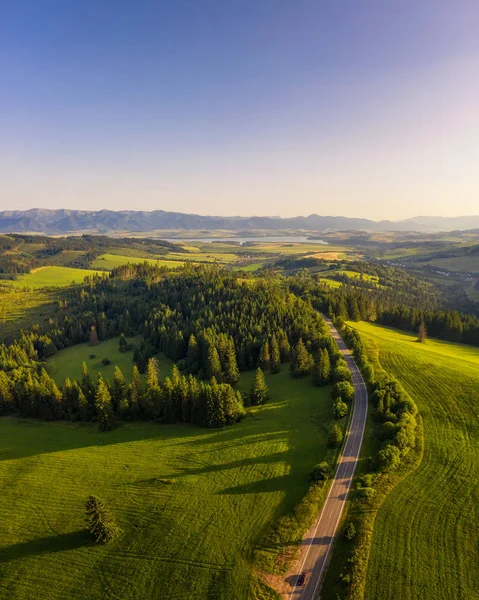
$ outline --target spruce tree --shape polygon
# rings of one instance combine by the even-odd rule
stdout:
[[[200,358],[199,347],[195,336],[191,333],[188,343],[186,362],[187,362],[187,367],[190,372],[194,374],[197,373],[200,367]]]
[[[270,343],[270,368],[272,373],[275,374],[279,372],[281,367],[280,366],[281,361],[279,345],[276,337],[273,333]]]
[[[237,383],[239,380],[239,371],[237,363],[236,354],[234,345],[233,340],[230,339],[227,346],[226,353],[224,369],[224,381],[231,384]]]
[[[208,348],[207,355],[206,374],[209,379],[213,377],[221,379],[222,374],[221,369],[221,365],[217,349],[211,342]]]
[[[112,514],[106,507],[103,501],[98,497],[91,495],[86,502],[86,519],[89,531],[93,536],[96,543],[106,543],[120,535],[121,531],[116,523]]]
[[[113,429],[115,426],[115,419],[111,402],[111,396],[107,386],[102,377],[99,373],[98,378],[95,399],[95,403],[96,419],[99,424],[100,431],[107,431]]]
[[[262,345],[260,351],[258,363],[258,367],[264,371],[270,369],[270,361],[271,361],[269,344],[268,340],[265,340]]]
[[[250,393],[250,401],[252,405],[256,405],[266,403],[269,399],[269,392],[264,374],[262,370],[258,367],[255,374]]]
[[[325,385],[329,383],[331,378],[331,366],[329,354],[328,350],[325,348],[319,350],[317,359],[313,368],[313,383],[318,386]]]
[[[307,350],[303,343],[302,339],[300,339],[294,350],[290,370],[292,376],[298,378],[310,374],[312,370],[314,364],[314,360]]]
[[[114,371],[112,384],[111,389],[112,405],[115,412],[118,412],[123,401],[126,397],[128,387],[126,381],[120,368],[116,366]]]

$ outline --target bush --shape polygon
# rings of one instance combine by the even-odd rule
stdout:
[[[96,357],[96,355],[94,354],[90,354],[89,357],[91,359],[95,359]]]
[[[348,405],[339,398],[333,403],[332,411],[333,409],[333,414],[336,419],[340,419],[345,417],[347,415],[348,411]]]
[[[310,475],[310,479],[316,481],[323,481],[327,479],[330,474],[330,467],[327,461],[323,461],[315,466],[313,470]]]
[[[357,490],[357,494],[360,499],[364,501],[368,501],[372,499],[377,491],[374,488],[370,487],[361,487]]]
[[[378,467],[380,471],[385,472],[389,472],[394,470],[398,468],[400,463],[400,451],[398,447],[389,444],[383,448],[378,452],[377,459]]]
[[[339,425],[333,424],[330,429],[328,438],[328,442],[329,446],[335,448],[341,446],[343,439],[343,434],[341,429]]]
[[[349,522],[345,529],[344,535],[347,540],[353,540],[356,535],[356,529],[353,523]]]
[[[345,381],[352,383],[352,376],[350,371],[348,367],[346,366],[336,366],[333,372],[333,381],[336,383],[340,382]]]
[[[353,385],[347,381],[343,381],[336,383],[333,387],[331,394],[332,398],[335,399],[339,398],[347,402],[351,402],[354,398],[355,393]]]
[[[102,361],[101,361],[104,366],[107,366],[111,364],[111,360],[108,358],[103,358]]]

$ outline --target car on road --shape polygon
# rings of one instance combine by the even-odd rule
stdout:
[[[307,572],[303,572],[298,576],[297,585],[299,586],[303,586],[305,583],[307,576]]]

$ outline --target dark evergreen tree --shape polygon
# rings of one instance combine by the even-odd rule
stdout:
[[[96,543],[106,543],[119,536],[121,531],[116,523],[112,514],[106,507],[103,501],[99,498],[93,495],[88,498],[86,505],[86,519],[89,531],[92,535]]]
[[[115,417],[113,411],[111,400],[111,396],[107,386],[102,377],[99,373],[97,384],[95,398],[95,403],[96,419],[99,424],[100,431],[107,431],[113,429],[115,426]]]
[[[271,338],[270,345],[270,365],[271,373],[275,374],[279,372],[281,367],[280,365],[281,361],[281,357],[280,352],[279,345],[275,334],[273,334]]]
[[[253,405],[263,404],[269,400],[269,392],[264,374],[262,370],[258,367],[255,374],[250,393],[250,403]]]
[[[306,349],[302,340],[300,339],[294,350],[290,368],[291,375],[298,378],[310,374],[314,365],[314,361],[312,357]]]

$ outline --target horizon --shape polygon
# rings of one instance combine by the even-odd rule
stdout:
[[[418,214],[400,219],[384,218],[386,219],[372,219],[362,216],[347,216],[343,214],[324,213],[296,214],[289,216],[283,216],[276,214],[258,214],[254,213],[245,215],[237,214],[202,213],[198,212],[194,213],[156,208],[152,209],[136,209],[130,208],[118,209],[104,208],[90,209],[61,207],[57,208],[35,206],[24,209],[0,209],[0,213],[10,212],[48,211],[52,212],[65,210],[66,211],[73,211],[95,213],[106,211],[115,213],[130,212],[168,212],[202,217],[235,218],[241,219],[256,218],[288,219],[301,218],[307,218],[315,216],[323,218],[340,218],[364,220],[368,220],[379,223],[383,221],[396,223],[421,219],[454,219],[475,218],[479,218],[479,213],[465,214],[461,214],[446,216],[435,214]]]
[[[411,0],[392,6],[373,0],[358,5],[350,0],[336,4],[303,0],[293,6],[285,1],[226,3],[210,0],[198,6],[187,0],[159,4],[147,0],[139,7],[130,2],[87,2],[67,7],[57,0],[40,4],[27,0],[7,6],[0,24],[0,46],[4,91],[0,100],[0,154],[3,170],[0,186],[0,210],[28,210],[28,206],[96,210],[100,203],[107,210],[162,210],[202,215],[249,216],[256,212],[288,218],[300,214],[327,214],[337,205],[342,216],[375,220],[406,220],[415,215],[460,216],[474,214],[479,198],[479,176],[476,163],[479,152],[479,41],[475,25],[479,19],[479,5],[469,0],[427,0],[419,5]]]

